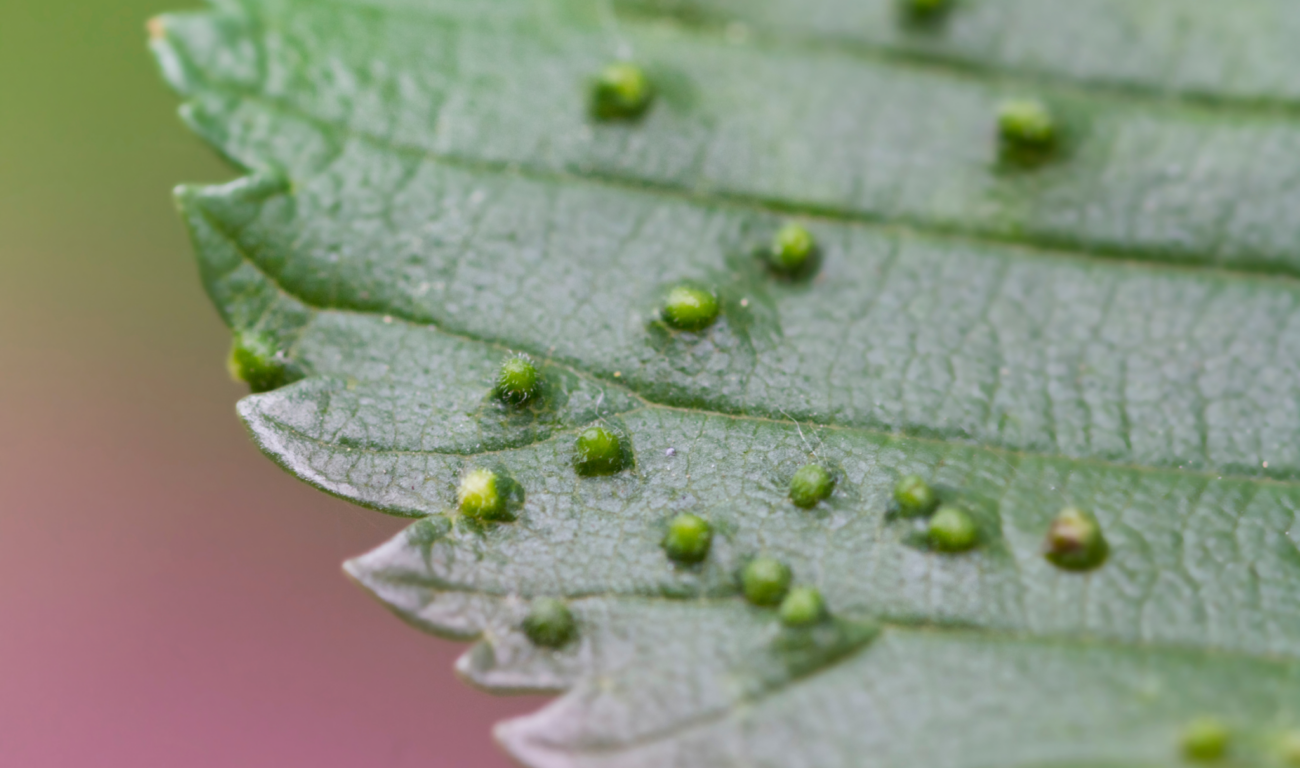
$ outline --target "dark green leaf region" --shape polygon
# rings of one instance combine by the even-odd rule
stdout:
[[[900,8],[914,20],[927,21],[933,20],[942,13],[948,10],[954,0],[899,0]]]
[[[529,768],[1186,768],[1188,764],[1293,765],[1300,724],[1300,556],[1300,5],[1293,0],[966,0],[217,0],[153,22],[150,44],[190,126],[241,171],[239,179],[176,191],[205,290],[234,337],[230,370],[253,390],[236,408],[260,450],[289,472],[330,495],[412,521],[406,531],[345,565],[348,575],[411,626],[472,644],[457,669],[489,691],[559,694],[546,708],[498,727],[501,745]]]

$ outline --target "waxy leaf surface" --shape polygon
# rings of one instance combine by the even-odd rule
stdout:
[[[349,574],[414,626],[475,643],[459,666],[472,683],[497,691],[565,691],[541,713],[500,726],[504,747],[535,767],[1181,766],[1180,734],[1199,717],[1226,724],[1231,764],[1284,765],[1300,734],[1300,344],[1300,102],[1295,81],[1300,8],[1278,0],[1217,4],[1164,0],[968,0],[920,20],[884,0],[347,0],[223,0],[204,12],[165,16],[151,26],[154,50],[191,126],[248,173],[230,184],[178,191],[207,290],[260,376],[238,410],[262,450],[292,473],[330,493],[416,522],[391,542],[346,564]],[[775,557],[823,595],[831,618],[808,627],[782,627],[775,610],[746,604],[736,575],[755,556]],[[921,519],[901,515],[891,495],[899,478],[916,473],[973,518],[980,533],[971,552],[936,552]],[[1039,163],[1015,162],[999,150],[996,115],[1006,97],[1040,98],[1060,123],[1061,139]],[[1042,557],[1047,528],[1066,506],[1095,516],[1109,546],[1106,562],[1089,571],[1063,571]],[[597,120],[588,107],[591,78],[622,57],[643,65],[655,98],[637,119]],[[496,472],[510,522],[473,521],[458,513],[457,484],[473,468]],[[677,285],[711,291],[721,310],[709,326],[685,332],[663,322],[663,299]],[[713,539],[702,563],[673,563],[662,548],[668,521],[687,512],[709,521]],[[776,231],[795,219],[818,245],[802,274],[776,274],[763,257]],[[555,649],[530,642],[523,622],[538,599],[564,600],[577,634]],[[605,475],[575,471],[577,435],[595,425],[617,435],[623,470]],[[504,401],[497,388],[503,359],[528,354],[540,383],[523,404]],[[790,501],[791,477],[810,462],[830,470],[833,492],[809,510]]]

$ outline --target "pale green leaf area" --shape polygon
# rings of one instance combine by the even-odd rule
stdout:
[[[1296,272],[1300,235],[1285,221],[1300,202],[1295,159],[1300,153],[1300,125],[1288,114],[1237,110],[1226,113],[1178,102],[1138,101],[852,55],[832,48],[730,43],[720,34],[635,18],[615,20],[594,0],[362,4],[248,0],[216,15],[175,17],[162,52],[167,77],[191,98],[186,111],[195,127],[237,161],[254,168],[274,164],[296,176],[320,173],[359,143],[378,144],[396,161],[427,157],[548,174],[575,174],[862,219],[916,222],[934,228],[1048,242],[1106,253]],[[1031,173],[996,168],[991,112],[1001,98],[1017,96],[1031,86],[1061,111],[1069,139],[1062,151],[1069,159]],[[608,60],[628,54],[646,62],[660,90],[659,103],[639,125],[591,125],[583,86]],[[1279,58],[1279,78],[1295,71]]]
[[[1227,765],[1292,765],[1300,754],[1300,365],[1300,131],[1296,84],[1300,6],[1273,0],[1218,4],[1172,0],[960,0],[921,19],[884,0],[331,0],[224,0],[207,12],[162,17],[151,43],[191,125],[249,174],[231,184],[178,191],[208,292],[239,340],[231,369],[256,385],[238,409],[261,449],[293,474],[334,495],[416,521],[399,537],[346,565],[349,574],[412,625],[476,643],[459,664],[465,678],[491,691],[565,691],[541,713],[500,726],[504,748],[536,768],[944,768]],[[803,599],[818,590],[827,610],[779,611],[777,594],[747,603],[738,575],[757,556],[783,562]],[[999,145],[999,109],[1010,99],[1032,99],[1052,122],[1051,140],[1028,161]],[[610,63],[634,60],[649,83],[649,105],[598,117],[590,91]],[[1104,535],[1104,558],[1046,559],[1045,539],[1064,509]],[[462,514],[457,489],[471,470],[490,470],[493,515]],[[777,268],[772,245],[794,220],[813,238],[795,270]],[[692,514],[702,548],[674,561],[664,549],[670,520]],[[935,493],[921,514],[904,514],[893,497],[900,478],[916,475]],[[829,496],[791,493],[795,472],[812,464],[827,471]],[[929,530],[935,504],[965,525],[960,548]],[[600,426],[599,472],[577,437]],[[521,353],[531,362],[503,378],[502,363]]]
[[[1288,73],[1300,68],[1300,48],[1295,45],[1300,23],[1291,0],[1236,0],[1230,4],[1192,0],[1077,0],[1071,3],[1036,0],[737,0],[613,0],[619,9],[653,18],[673,18],[687,25],[710,27],[739,42],[758,36],[778,38],[811,47],[839,46],[858,55],[906,56],[978,73],[992,72],[1024,79],[1039,78],[1137,93],[1184,97],[1216,103],[1235,101],[1262,106],[1295,108],[1300,102],[1300,83]],[[921,8],[933,5],[933,12],[908,12],[909,7]]]

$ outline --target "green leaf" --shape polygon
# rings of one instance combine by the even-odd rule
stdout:
[[[207,12],[163,17],[152,44],[192,126],[250,174],[228,185],[179,190],[206,288],[237,338],[231,369],[258,390],[238,406],[256,442],[283,467],[329,493],[417,522],[390,543],[347,564],[348,573],[406,620],[433,633],[478,641],[459,664],[468,680],[495,691],[569,691],[541,713],[500,727],[503,744],[529,766],[1172,766],[1217,753],[1235,765],[1282,764],[1300,754],[1300,553],[1293,532],[1300,503],[1300,228],[1300,136],[1291,41],[1300,13],[1281,0],[1210,5],[1173,0],[967,0],[919,17],[886,0],[373,0],[224,0]],[[755,602],[778,604],[785,590],[823,597],[828,615],[746,602],[738,575],[757,557],[777,559],[793,575]],[[1053,140],[1027,154],[999,140],[999,105],[1022,97],[1043,105]],[[645,74],[632,110],[593,110],[592,83],[624,58]],[[1065,509],[1099,531],[1096,556],[1069,558],[1076,535],[1044,543]],[[806,230],[797,270],[775,269],[773,245],[793,221]],[[492,515],[461,513],[460,481],[472,471],[491,496]],[[962,524],[961,547],[933,543],[929,516],[937,506]],[[503,389],[502,364],[522,352],[531,362],[521,396]],[[914,475],[934,492],[916,510],[899,508],[895,488]],[[685,514],[699,543],[666,546],[669,523]],[[817,492],[790,497],[796,471],[819,466]]]
[[[1300,21],[1290,0],[1239,0],[1230,5],[1169,0],[1084,0],[1072,3],[1049,0],[675,0],[613,0],[620,9],[649,19],[666,17],[742,40],[753,36],[778,37],[795,44],[837,48],[852,53],[917,57],[968,71],[1055,80],[1147,95],[1178,96],[1197,101],[1292,107],[1300,103],[1300,84],[1288,74],[1300,66],[1300,49],[1294,45]],[[908,13],[908,6],[937,6],[931,13]]]

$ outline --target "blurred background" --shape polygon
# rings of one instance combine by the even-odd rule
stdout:
[[[194,5],[185,0],[1,0],[0,5],[0,446],[0,766],[278,766],[467,766],[501,768],[509,764],[489,739],[492,722],[539,707],[541,699],[500,699],[469,689],[450,669],[461,648],[408,628],[344,579],[339,563],[393,536],[401,523],[327,497],[284,474],[254,449],[232,408],[245,389],[228,380],[223,366],[229,338],[201,290],[186,236],[170,202],[170,188],[182,181],[224,181],[236,175],[183,127],[145,48],[144,22],[155,13]]]

